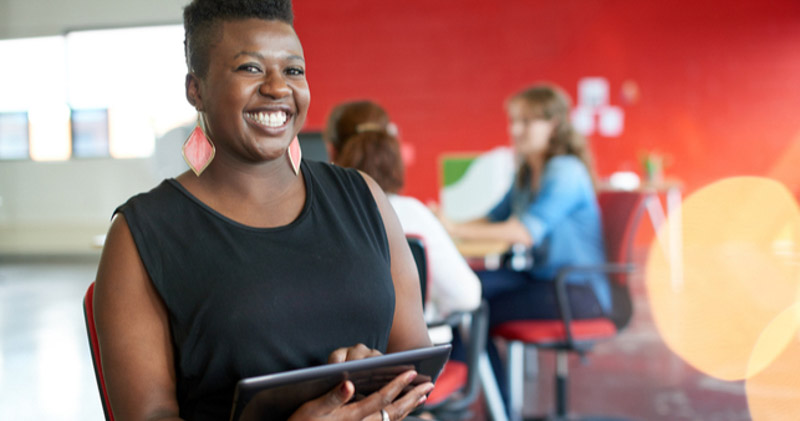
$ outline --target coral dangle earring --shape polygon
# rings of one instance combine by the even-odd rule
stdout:
[[[302,157],[302,152],[299,144],[299,140],[296,135],[290,143],[287,153],[290,165],[295,175],[298,175],[301,161]]]
[[[198,123],[185,142],[182,148],[182,154],[186,162],[198,178],[205,169],[206,169],[213,159],[215,154],[215,148],[211,140],[207,137],[203,128],[201,117],[198,117]]]

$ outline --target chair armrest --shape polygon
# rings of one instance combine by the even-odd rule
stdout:
[[[577,273],[605,273],[609,274],[622,273],[631,273],[635,271],[636,266],[632,264],[614,263],[605,263],[607,264],[579,266],[568,266],[563,268],[559,271],[554,283],[558,308],[560,316],[564,325],[566,339],[567,343],[570,348],[577,349],[572,333],[571,323],[572,319],[570,307],[566,289],[567,278],[570,274]]]
[[[458,311],[454,311],[449,314],[445,317],[441,319],[433,320],[427,323],[427,327],[431,328],[443,326],[457,327],[462,324],[465,317],[469,317],[473,312],[475,310],[462,310]]]

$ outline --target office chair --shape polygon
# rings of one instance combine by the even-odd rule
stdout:
[[[457,419],[462,418],[468,414],[469,407],[475,402],[479,392],[481,380],[479,376],[479,359],[484,351],[488,333],[488,304],[483,300],[477,309],[470,311],[452,313],[444,320],[430,323],[429,328],[441,326],[461,328],[462,339],[466,349],[466,362],[451,360],[447,362],[424,406],[423,410],[431,413],[439,419]],[[417,265],[423,296],[427,298],[428,278],[428,262],[425,245],[421,237],[408,234],[407,239]]]
[[[111,409],[103,375],[96,329],[95,324],[93,307],[94,281],[89,286],[83,300],[84,317],[86,325],[89,343],[94,370],[105,418],[108,421],[113,421],[114,419]]]
[[[553,350],[556,354],[555,391],[555,419],[566,419],[568,415],[568,352],[575,352],[583,358],[597,342],[613,338],[627,325],[632,316],[633,308],[628,285],[629,278],[634,269],[631,259],[635,233],[644,208],[645,193],[620,191],[600,192],[598,199],[601,212],[607,259],[607,264],[588,267],[566,267],[560,271],[554,283],[561,318],[554,320],[520,320],[503,323],[493,328],[490,335],[507,340],[507,374],[509,395],[509,413],[512,420],[522,419],[523,394],[524,353],[526,345],[538,349]],[[567,299],[566,280],[568,275],[575,272],[584,273],[602,272],[608,274],[612,292],[612,314],[607,318],[573,320]]]
[[[424,306],[427,299],[428,277],[428,269],[427,254],[423,239],[419,236],[408,234],[406,238],[413,257],[417,266],[418,275],[420,283],[423,305]]]

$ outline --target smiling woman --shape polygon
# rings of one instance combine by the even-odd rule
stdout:
[[[310,100],[302,46],[293,28],[290,1],[231,1],[195,0],[184,11],[187,56],[186,97],[198,112],[198,125],[183,150],[196,171],[189,171],[129,200],[116,210],[98,270],[95,293],[95,313],[102,365],[113,413],[116,419],[168,419],[217,420],[229,417],[235,384],[240,378],[430,346],[422,313],[417,270],[397,218],[380,188],[372,179],[359,173],[323,163],[300,160],[296,137],[305,120]],[[408,371],[359,402],[348,404],[357,391],[349,381],[298,408],[292,419],[401,419],[425,400],[433,385],[427,381],[400,395],[417,374]]]
[[[281,21],[254,19],[245,19],[222,23],[221,38],[210,46],[209,54],[217,59],[203,66],[205,74],[201,77],[199,72],[191,72],[187,77],[187,95],[189,102],[205,115],[208,122],[207,135],[215,140],[222,153],[219,159],[231,159],[253,161],[276,158],[285,152],[289,143],[305,122],[310,96],[305,74],[305,63],[301,44],[290,24]]]

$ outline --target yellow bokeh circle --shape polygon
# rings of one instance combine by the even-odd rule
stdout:
[[[679,231],[682,238],[678,259],[671,255],[655,239],[650,247],[645,274],[649,300],[656,326],[668,347],[688,363],[708,375],[725,380],[743,380],[765,369],[781,353],[792,337],[790,324],[775,325],[755,354],[756,344],[769,324],[782,312],[797,302],[800,288],[800,210],[796,200],[783,185],[773,180],[755,177],[737,177],[722,180],[695,192],[685,200],[678,215],[670,215],[658,235],[669,242],[669,224],[680,223]]]
[[[770,354],[775,354],[769,365],[752,369],[754,375],[746,380],[747,399],[751,417],[755,421],[795,421],[800,418],[800,376],[797,371],[800,366],[800,304],[795,304],[777,316],[769,325],[757,342],[751,363],[760,366],[765,362],[761,354],[765,349]]]

